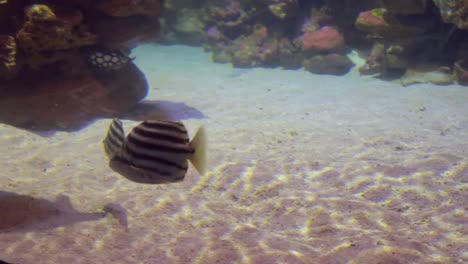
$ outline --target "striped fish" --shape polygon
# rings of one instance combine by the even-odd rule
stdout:
[[[202,126],[190,142],[188,133],[184,125],[179,122],[154,120],[142,122],[137,126],[125,137],[124,129],[121,120],[114,118],[103,141],[104,147],[106,154],[110,160],[110,167],[114,170],[130,180],[141,183],[148,183],[153,184],[182,181],[188,169],[188,159],[192,163],[198,172],[202,175],[205,173],[206,161],[206,140],[205,131]]]
[[[109,127],[106,137],[103,142],[104,146],[105,152],[108,158],[111,159],[119,152],[122,146],[125,139],[125,136],[123,127],[122,123],[118,118],[114,118],[113,121]]]

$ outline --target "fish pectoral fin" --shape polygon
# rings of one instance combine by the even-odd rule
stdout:
[[[194,166],[200,175],[204,175],[206,171],[207,149],[207,142],[205,130],[204,126],[201,126],[189,144],[192,149],[194,149],[195,153],[190,157],[190,161]]]

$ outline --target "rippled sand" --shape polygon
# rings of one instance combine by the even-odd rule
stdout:
[[[128,131],[139,118],[158,117],[182,119],[192,133],[203,123],[209,132],[209,172],[201,178],[192,168],[182,183],[155,186],[134,184],[108,169],[101,142],[111,120],[100,120],[76,133],[58,133],[50,138],[0,124],[0,147],[2,151],[0,182],[0,259],[17,263],[275,263],[359,264],[364,263],[468,263],[468,87],[423,85],[407,87],[351,74],[344,77],[320,76],[301,71],[286,71],[278,69],[233,69],[228,65],[210,64],[209,55],[195,48],[179,47],[144,46],[135,51],[136,62],[147,75],[151,89],[146,106],[126,115],[132,120],[123,121]]]

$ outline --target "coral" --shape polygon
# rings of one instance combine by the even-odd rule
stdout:
[[[320,25],[313,20],[309,18],[306,18],[303,23],[301,27],[301,32],[305,33],[308,32],[313,32],[319,29],[320,27]]]
[[[268,8],[273,15],[281,19],[289,18],[290,17],[297,16],[297,15],[299,11],[299,5],[297,1],[298,0],[271,0],[272,3],[268,5]]]
[[[335,29],[327,26],[313,32],[307,32],[301,36],[301,47],[303,51],[308,52],[314,53],[323,52],[343,52],[346,46],[343,35]]]
[[[310,14],[304,21],[304,22],[301,27],[301,32],[305,33],[307,32],[311,32],[315,31],[319,29],[323,26],[332,25],[334,21],[334,20],[328,13],[328,9],[324,8],[312,8]]]
[[[44,5],[34,5],[26,10],[26,16],[28,19],[24,24],[17,34],[18,47],[26,53],[36,53],[42,51],[64,50],[92,44],[96,43],[96,36],[93,34],[87,31],[82,27],[78,27],[69,21],[60,18],[48,7]],[[79,14],[78,18],[82,16]]]
[[[398,45],[391,45],[380,42],[374,43],[370,56],[367,59],[365,64],[358,68],[360,74],[365,75],[374,75],[379,76],[385,79],[389,77],[395,77],[404,74],[406,69],[409,64],[408,60],[406,56],[406,51],[405,47]]]
[[[14,37],[5,35],[0,35],[0,79],[9,79],[13,78],[16,74],[18,70],[18,66],[16,60],[17,47]]]
[[[177,31],[181,32],[190,33],[194,32],[199,33],[204,31],[205,26],[203,13],[199,11],[201,10],[195,9],[189,9],[185,8],[180,10],[177,15],[178,15],[178,19],[175,27]]]
[[[209,8],[208,16],[215,22],[217,26],[221,28],[225,27],[230,28],[236,27],[242,25],[249,17],[248,12],[243,9],[238,1],[227,1],[226,5],[216,6]]]
[[[408,23],[403,23],[395,16],[391,14],[384,8],[377,8],[371,10],[360,12],[355,22],[355,27],[360,30],[370,34],[374,38],[384,38],[388,39],[405,38],[419,36],[425,33],[430,26],[425,20],[416,22],[416,21]]]
[[[348,46],[363,49],[370,49],[373,44],[374,49],[364,65],[360,65],[359,72],[383,77],[400,75],[405,72],[411,59],[424,60],[443,64],[443,59],[451,63],[467,56],[454,54],[457,49],[459,54],[464,54],[466,49],[457,44],[464,38],[461,31],[449,28],[440,21],[435,11],[434,5],[427,0],[377,0],[361,1],[343,0],[308,1],[290,0],[206,0],[200,1],[178,0],[168,0],[166,8],[170,9],[164,20],[167,31],[166,42],[200,45],[206,50],[211,51],[213,61],[224,63],[231,62],[235,67],[278,66],[294,70],[304,64],[312,65],[316,60],[331,64],[339,60],[334,54],[344,55]],[[434,0],[445,7],[444,12],[464,19],[468,0],[454,0],[440,1]],[[188,41],[184,35],[193,35],[194,41]],[[266,25],[260,30],[255,25]],[[458,43],[452,45],[452,40]]]
[[[189,44],[194,43],[199,43],[203,41],[206,36],[205,33],[206,23],[207,17],[206,19],[205,12],[201,9],[194,9],[184,8],[176,11],[177,17],[177,21],[174,27],[175,32],[177,35],[178,41]]]
[[[434,0],[434,2],[439,9],[441,15],[445,23],[450,23],[454,24],[460,29],[468,29],[468,0]]]
[[[56,16],[48,6],[39,4],[35,4],[27,8],[26,12],[26,16],[30,22],[39,22],[54,21],[58,18]]]
[[[372,48],[371,53],[367,59],[365,64],[358,69],[360,73],[364,75],[373,74],[379,73],[382,69],[382,67],[381,62],[385,52],[385,46],[381,43],[374,43],[374,44]]]
[[[249,67],[261,65],[269,65],[277,54],[278,48],[278,42],[268,39],[269,35],[268,29],[263,25],[256,25],[250,35],[245,37],[241,37],[235,40],[225,51],[231,56],[231,61],[235,67]]]
[[[380,8],[379,8],[359,13],[359,15],[355,23],[356,28],[357,28],[364,31],[369,32],[375,33],[386,30],[389,26],[389,25],[385,20],[383,16],[383,15],[386,11],[387,10]]]
[[[208,39],[209,40],[213,41],[213,42],[225,40],[228,40],[226,36],[221,32],[217,26],[210,26],[206,31],[206,35]]]
[[[18,0],[6,1],[0,0],[0,80],[3,115],[8,122],[16,126],[31,122],[20,116],[17,106],[9,102],[23,102],[25,112],[35,107],[35,112],[29,113],[35,119],[48,123],[61,122],[77,113],[81,126],[98,115],[91,114],[83,117],[84,112],[96,106],[106,106],[96,112],[109,114],[120,109],[120,105],[132,106],[144,97],[145,89],[144,85],[145,79],[128,56],[132,48],[145,41],[152,41],[157,37],[160,30],[159,17],[163,9],[163,0],[84,0],[62,1],[49,0],[43,1]],[[89,51],[97,49],[102,50],[104,64],[86,64],[86,58],[90,58]],[[124,99],[117,96],[109,96],[109,90],[124,89],[127,94],[137,93],[136,96],[128,96]],[[94,69],[108,65],[106,54],[119,55],[110,57],[113,62],[117,58],[119,63],[113,63],[104,74]],[[100,95],[89,97],[94,101],[77,112],[78,106],[86,100],[82,97],[86,95],[97,95],[96,90]],[[66,101],[70,107],[62,119],[55,116],[63,113],[56,106]],[[101,62],[100,57],[95,57],[95,62]],[[119,78],[124,84],[121,88],[119,82]],[[62,127],[56,129],[68,129]]]
[[[210,7],[210,16],[211,16],[221,21],[226,21],[233,20],[240,16],[244,12],[241,7],[240,3],[237,1],[224,1],[225,3],[220,6],[216,6]]]

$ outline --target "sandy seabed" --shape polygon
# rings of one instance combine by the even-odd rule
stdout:
[[[145,106],[127,115],[133,117],[123,121],[127,131],[144,118],[166,118],[183,120],[192,135],[202,123],[207,128],[209,143],[209,172],[201,177],[191,168],[183,182],[164,185],[144,185],[131,182],[112,171],[108,166],[101,142],[111,120],[99,120],[79,131],[71,133],[60,132],[48,137],[0,124],[0,145],[2,152],[0,182],[0,259],[18,264],[41,263],[221,263],[310,263],[325,264],[468,263],[468,86],[437,86],[425,84],[403,87],[398,84],[360,76],[354,72],[342,77],[314,75],[302,70],[292,71],[277,69],[234,69],[230,65],[212,64],[208,54],[195,47],[146,45],[135,50],[136,63],[146,74],[150,87]]]

